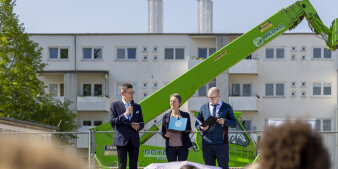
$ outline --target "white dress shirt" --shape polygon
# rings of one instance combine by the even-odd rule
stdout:
[[[218,105],[216,107],[216,116],[219,111],[223,103],[221,100],[219,100]],[[213,116],[213,112],[214,106],[209,103],[210,116]]]

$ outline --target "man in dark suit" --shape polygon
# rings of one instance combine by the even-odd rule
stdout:
[[[141,108],[139,104],[133,103],[134,92],[133,88],[131,84],[122,84],[120,92],[121,92],[122,100],[114,102],[110,105],[110,123],[115,131],[113,138],[113,146],[117,146],[118,161],[119,169],[126,169],[127,157],[127,152],[129,155],[129,169],[136,169],[137,165],[138,157],[139,153],[140,139],[138,131],[144,128],[144,123]]]
[[[223,169],[228,169],[229,155],[228,131],[228,127],[236,127],[237,122],[235,117],[233,113],[232,107],[228,104],[220,100],[220,93],[218,88],[212,86],[208,93],[209,102],[201,106],[198,116],[198,120],[203,123],[206,120],[211,116],[217,117],[217,122],[211,126],[202,126],[197,120],[195,124],[197,129],[203,131],[203,137],[202,141],[203,157],[206,165],[216,166],[216,158],[219,166]]]

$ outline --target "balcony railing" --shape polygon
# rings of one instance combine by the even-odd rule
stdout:
[[[234,111],[256,111],[258,110],[257,105],[257,97],[255,96],[230,96],[229,99],[229,103],[232,107]]]
[[[77,110],[82,111],[108,111],[109,109],[109,99],[106,97],[88,96],[80,96],[78,97],[77,98]]]
[[[237,65],[232,66],[229,70],[229,74],[258,74],[258,68],[257,70],[258,65],[257,60],[248,59],[244,59],[236,64]]]

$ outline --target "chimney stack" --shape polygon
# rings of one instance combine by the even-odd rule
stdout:
[[[213,25],[213,1],[211,0],[197,0],[198,2],[198,33],[212,33]]]
[[[163,33],[163,0],[148,0],[148,33]]]

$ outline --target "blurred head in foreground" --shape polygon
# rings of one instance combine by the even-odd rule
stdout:
[[[10,138],[6,137],[0,139],[0,169],[79,169],[85,167],[80,166],[80,163],[75,157],[65,153],[63,153],[50,145],[49,146],[45,144],[40,141],[35,140],[35,141],[18,137],[14,138]]]
[[[315,131],[311,130],[310,125],[298,120],[294,122],[288,121],[280,126],[272,127],[274,126],[269,126],[265,128],[261,142],[259,143],[260,151],[261,156],[259,162],[260,168],[269,169],[330,169],[330,163],[329,156],[327,151],[324,147],[322,143],[321,137]]]

